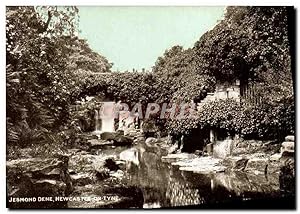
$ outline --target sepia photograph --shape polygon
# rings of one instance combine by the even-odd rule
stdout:
[[[5,5],[6,54],[6,156],[5,160],[6,176],[6,208],[11,209],[240,209],[296,209],[295,128],[296,119],[295,114],[296,72],[295,60],[296,38],[296,9],[292,6],[128,6],[113,6]]]

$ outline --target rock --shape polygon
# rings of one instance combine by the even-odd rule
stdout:
[[[178,147],[176,144],[173,144],[173,145],[167,148],[168,155],[169,154],[173,154],[177,151]]]
[[[285,141],[292,142],[296,141],[295,140],[295,136],[293,135],[289,135],[285,137]]]
[[[102,169],[98,169],[96,170],[96,174],[95,174],[98,180],[103,180],[109,178],[109,169],[103,168]]]
[[[229,139],[222,141],[218,141],[214,144],[213,149],[213,156],[217,158],[225,158],[227,156],[231,155],[233,148],[234,141]]]
[[[115,157],[110,155],[106,156],[95,155],[87,154],[80,154],[80,153],[71,157],[69,162],[70,168],[70,169],[74,170],[77,174],[82,173],[95,175],[94,178],[98,180],[103,180],[109,177],[109,171],[110,171],[106,166],[106,159],[114,159]]]
[[[153,137],[150,137],[146,139],[145,143],[149,145],[154,144],[158,142],[158,139],[157,139]]]
[[[99,156],[86,153],[87,154],[82,153],[78,153],[75,155],[71,156],[69,162],[69,167],[71,171],[72,169],[75,173],[88,172],[93,172],[94,170],[94,163],[96,162],[100,163],[100,161],[103,167],[104,165],[104,160],[102,160]]]
[[[100,138],[103,140],[107,140],[108,141],[112,140],[117,136],[123,136],[123,134],[119,132],[104,132],[100,134]]]
[[[94,139],[90,139],[92,140],[88,140],[88,142],[90,146],[91,149],[100,149],[104,147],[105,146],[112,146],[113,144],[113,142],[104,140]]]
[[[119,135],[124,135],[124,130],[117,130],[116,133],[121,134]]]
[[[280,168],[281,166],[279,161],[277,160],[272,159],[272,160],[270,159],[267,166],[267,173],[270,174],[278,173],[280,172]]]
[[[120,156],[120,160],[121,160],[134,163],[135,165],[139,165],[138,150],[135,148],[130,148],[132,149],[128,149],[120,153],[119,158]]]
[[[179,170],[186,171],[191,171],[197,173],[205,174],[212,173],[220,172],[224,172],[226,168],[222,163],[221,159],[218,159],[210,157],[199,157],[191,159],[186,159],[171,163],[173,164],[171,165],[179,166]]]
[[[45,197],[68,196],[72,192],[73,188],[70,176],[68,170],[68,156],[60,156],[62,157],[44,159],[38,158],[22,159],[7,161],[6,165],[7,175],[7,193],[8,197]],[[8,208],[62,208],[66,207],[67,203],[65,202],[54,202],[51,201],[47,202],[8,203]]]
[[[163,162],[171,162],[179,160],[185,160],[194,158],[198,158],[198,156],[194,154],[186,153],[179,153],[177,154],[169,154],[166,156],[162,156],[162,158],[161,158]]]
[[[270,156],[270,161],[279,161],[280,157],[281,159],[281,154],[279,153],[277,153]]]
[[[102,140],[111,141],[113,141],[113,145],[118,146],[127,146],[132,145],[133,141],[133,139],[127,136],[125,136],[119,132],[105,132],[100,134],[102,135],[100,136]]]
[[[247,163],[249,159],[244,157],[239,156],[235,156],[233,157],[228,157],[224,160],[224,164],[229,167],[229,168],[234,170],[243,171],[246,167]]]
[[[129,128],[124,135],[134,138],[136,138],[140,136],[141,135],[140,131],[136,130],[138,129],[133,128]]]
[[[114,145],[117,146],[128,146],[132,145],[133,141],[133,139],[129,137],[125,136],[120,136],[114,139]]]
[[[245,171],[257,173],[266,173],[267,168],[268,164],[268,158],[252,158],[250,159],[249,159],[245,168]]]
[[[82,150],[75,148],[71,148],[73,149],[68,149],[68,153],[71,154],[76,154],[76,153],[81,151]]]
[[[208,154],[209,155],[213,155],[213,143],[211,143],[207,144],[204,148],[204,152]]]
[[[110,175],[112,177],[120,179],[123,178],[124,174],[125,173],[121,170],[118,170],[114,172],[110,172],[109,176]]]
[[[280,172],[279,176],[280,184],[280,188],[283,194],[284,195],[288,196],[289,195],[295,195],[295,188],[296,184],[295,175],[295,161],[293,157],[285,157],[280,161],[281,163]]]
[[[72,175],[71,176],[71,177],[73,185],[78,186],[84,186],[86,185],[95,183],[95,175],[91,173],[80,173]]]
[[[278,142],[270,141],[266,141],[248,140],[236,140],[233,146],[231,154],[232,155],[237,156],[235,155],[240,155],[251,154],[261,152],[268,154],[273,154],[279,152],[280,145]]]
[[[294,151],[294,142],[288,141],[286,141],[282,143],[281,152],[281,153],[285,152],[289,152],[293,153]]]
[[[270,154],[270,155],[275,153],[279,153],[280,151],[280,143],[275,141],[276,142],[272,141],[267,141],[269,142],[264,142],[262,145],[262,146],[261,150],[257,150],[263,152],[266,154]]]

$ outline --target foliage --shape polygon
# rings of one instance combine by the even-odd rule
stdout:
[[[179,100],[187,102],[191,100],[198,101],[204,98],[207,92],[213,91],[215,81],[213,76],[207,75],[203,72],[199,70],[199,66],[198,65],[199,61],[195,51],[191,49],[184,50],[181,46],[175,46],[165,52],[163,56],[158,58],[154,67],[153,66],[153,71],[157,76],[159,88],[167,88],[163,91],[169,91],[169,94],[162,94],[161,97],[165,97],[165,100]]]
[[[46,133],[47,128],[53,127],[57,108],[51,110],[48,105],[53,105],[55,100],[56,96],[50,96],[53,85],[49,84],[56,79],[62,79],[60,69],[63,64],[64,54],[61,48],[62,39],[55,36],[59,34],[66,34],[67,32],[63,29],[62,25],[55,21],[51,21],[52,14],[63,13],[56,11],[55,7],[49,7],[48,19],[45,23],[36,11],[34,7],[7,7],[6,33],[7,39],[6,53],[7,59],[7,105],[8,141],[22,141],[28,137],[24,136],[35,136],[38,141],[42,131]],[[72,25],[71,21],[65,20],[64,24]],[[33,139],[28,138],[29,142]],[[56,28],[49,27],[56,26]]]
[[[294,126],[294,115],[291,64],[288,35],[287,7],[227,7],[224,17],[213,29],[207,32],[197,41],[192,49],[185,50],[181,47],[175,46],[158,59],[154,72],[159,73],[165,80],[171,75],[176,77],[170,85],[177,87],[172,97],[176,99],[185,97],[189,100],[199,101],[206,95],[205,91],[212,92],[215,83],[233,82],[237,79],[241,79],[241,90],[249,84],[255,85],[255,97],[260,99],[262,103],[253,103],[246,97],[242,106],[232,101],[220,101],[211,103],[204,106],[197,119],[170,120],[165,123],[170,133],[181,134],[189,134],[193,129],[206,127],[224,129],[256,138],[261,137],[274,137],[284,133],[292,133]],[[182,74],[183,78],[178,78],[178,74]],[[198,74],[203,79],[198,81]],[[285,97],[289,99],[288,105]],[[207,86],[213,87],[207,90]]]
[[[239,119],[237,123],[240,133],[249,139],[252,138],[258,138],[283,139],[286,135],[290,134],[294,134],[295,126],[295,115],[294,98],[291,96],[282,101],[275,104],[266,104],[257,106],[253,106],[245,105]]]
[[[77,18],[78,8],[72,7],[40,6],[42,7],[7,7],[6,20],[6,53],[7,65],[6,69],[7,83],[7,126],[8,131],[7,138],[8,142],[13,142],[26,145],[35,141],[40,142],[43,135],[46,136],[50,133],[58,131],[60,126],[65,124],[68,120],[69,108],[71,103],[74,102],[81,93],[81,89],[85,84],[82,79],[81,70],[86,70],[97,69],[97,71],[106,72],[110,70],[110,65],[105,58],[91,51],[85,42],[77,38]]]
[[[291,79],[288,37],[287,9],[284,7],[227,7],[224,19],[217,24],[213,29],[202,36],[199,41],[195,44],[194,49],[202,60],[201,69],[206,70],[217,78],[218,81],[231,80],[237,78],[247,81],[249,78],[253,80],[264,81],[272,79],[274,83],[279,83],[283,77]]]
[[[58,132],[71,127],[73,135],[77,130],[72,126],[85,117],[92,118],[93,106],[82,111],[75,112],[71,111],[71,105],[88,95],[100,95],[109,100],[121,101],[133,106],[137,103],[141,103],[144,111],[148,103],[154,102],[160,105],[164,103],[199,102],[210,92],[214,91],[216,83],[241,79],[242,88],[252,82],[256,87],[255,95],[264,101],[259,105],[250,102],[246,99],[242,104],[231,100],[222,100],[206,104],[198,113],[197,118],[187,118],[182,120],[158,119],[157,115],[152,118],[160,129],[176,134],[188,134],[193,130],[199,128],[215,128],[243,134],[247,137],[280,137],[279,135],[293,133],[295,108],[292,89],[291,58],[289,50],[287,11],[287,7],[228,7],[223,19],[214,28],[203,35],[192,48],[184,49],[180,46],[174,46],[157,59],[152,72],[111,72],[111,63],[104,57],[92,50],[85,41],[77,37],[78,8],[72,7],[41,6],[43,7],[7,7],[6,34],[6,54],[7,64],[6,69],[7,85],[7,142],[28,146],[35,142],[55,142],[68,138],[68,134]]]
[[[281,139],[289,134],[293,134],[295,126],[294,120],[295,116],[294,101],[292,96],[286,99],[285,102],[281,102],[273,106],[268,104],[259,105],[250,105],[244,102],[238,102],[232,99],[218,100],[207,103],[202,106],[197,113],[196,118],[187,118],[183,120],[172,120],[167,122],[167,128],[174,134],[189,134],[194,129],[210,129],[226,131],[230,133],[236,133],[240,134],[247,139],[274,139],[276,138]]]
[[[112,66],[112,63],[109,63],[107,59],[99,54],[93,51],[89,46],[86,40],[76,38],[73,41],[70,45],[70,55],[68,58],[69,61],[68,68],[71,71],[79,70],[83,72],[97,72],[102,73],[109,72]]]

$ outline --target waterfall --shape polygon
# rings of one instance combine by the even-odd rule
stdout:
[[[95,132],[100,132],[101,131],[100,122],[99,110],[97,109],[95,109]]]
[[[115,130],[115,120],[114,122],[115,114],[115,102],[103,102],[99,113],[101,120],[101,132],[114,132]]]
[[[114,102],[103,102],[103,104],[101,108],[99,109],[95,109],[95,133],[99,134],[103,132],[114,132],[115,130],[115,125],[114,116],[115,118],[114,111]]]
[[[102,124],[101,132],[113,132],[115,131],[114,122],[114,118],[102,118],[101,122],[102,121],[101,125]]]

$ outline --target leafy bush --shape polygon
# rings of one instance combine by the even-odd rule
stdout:
[[[295,123],[294,119],[295,113],[293,103],[293,97],[289,97],[285,101],[274,106],[266,104],[258,106],[254,106],[248,103],[242,102],[238,102],[232,99],[220,100],[207,103],[197,112],[197,117],[193,119],[175,120],[167,122],[167,127],[170,132],[176,134],[189,134],[194,129],[206,129],[225,130],[231,133],[241,134],[245,139],[276,139],[274,138],[282,139],[286,135],[294,133]]]

